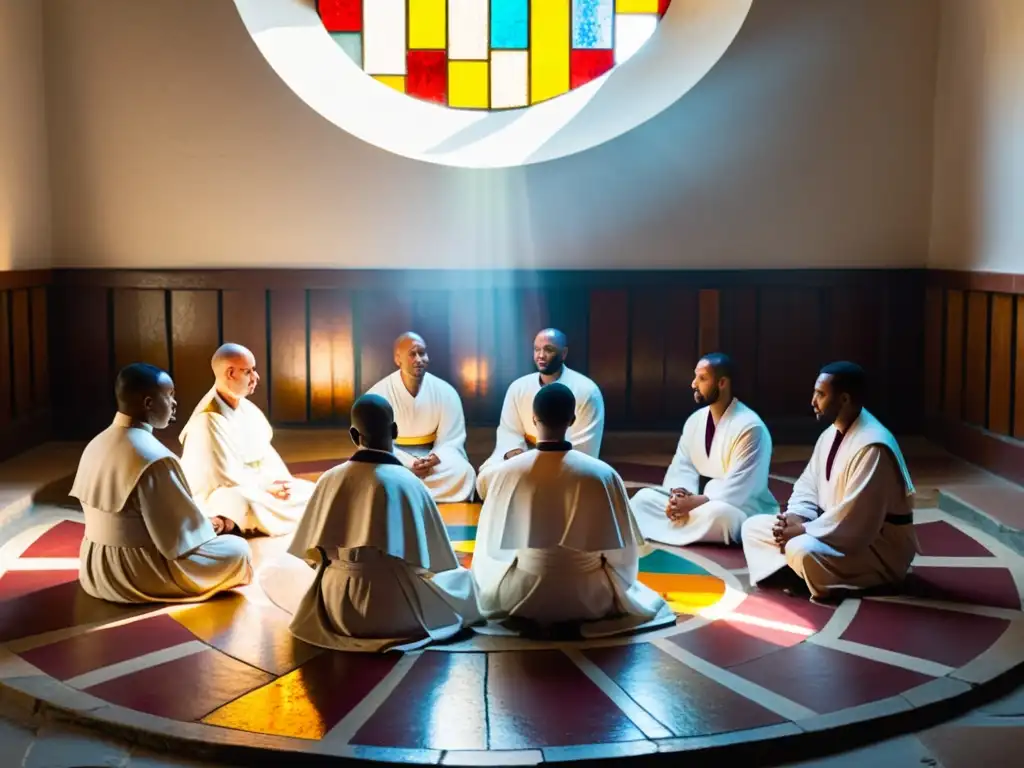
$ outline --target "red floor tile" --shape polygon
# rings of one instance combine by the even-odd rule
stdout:
[[[694,553],[710,560],[728,570],[746,568],[746,563],[742,548],[738,546],[731,547],[709,544],[697,544],[684,547],[684,551]]]
[[[809,643],[804,643],[732,668],[731,672],[819,713],[824,714],[895,696],[935,678],[925,675]]]
[[[486,653],[451,653],[435,652],[422,655],[387,699],[356,734],[352,743],[363,745],[443,750],[487,750],[487,718],[485,692]]]
[[[111,628],[89,632],[58,642],[33,649],[20,654],[27,661],[53,677],[64,680],[101,668],[196,639],[189,631],[166,615],[161,615]]]
[[[228,702],[273,680],[273,676],[242,663],[216,650],[212,649],[132,673],[85,689],[88,693],[109,702],[154,715],[182,721],[197,720]]]
[[[990,551],[965,533],[944,521],[937,521],[928,523],[916,524],[915,531],[920,545],[921,555],[935,557],[981,557],[992,556]]]
[[[1014,765],[1021,765],[1020,746],[1024,738],[1024,726],[968,726],[947,724],[916,735],[943,768],[1009,768]]]
[[[28,595],[39,592],[54,586],[71,582],[77,583],[78,577],[78,572],[74,570],[40,570],[36,571],[8,571],[0,577],[0,606]]]
[[[1003,568],[913,567],[905,582],[903,591],[909,595],[924,598],[1021,610],[1021,599],[1010,572]]]
[[[678,737],[691,737],[759,727],[783,722],[783,718],[682,664],[654,646],[645,643],[632,645],[588,650],[584,653],[634,700]]]
[[[832,617],[834,608],[813,603],[808,598],[791,596],[780,591],[766,589],[757,591],[746,597],[733,613],[764,619],[815,631],[820,631]]]
[[[654,484],[659,485],[663,482],[667,470],[667,466],[656,466],[626,462],[612,462],[613,468],[617,471],[624,481],[628,481]]]
[[[584,744],[595,744],[644,739],[643,735],[611,700],[567,657],[559,651],[526,651],[488,654],[488,668],[486,684],[490,750],[538,748]]]
[[[745,623],[720,620],[694,630],[666,638],[671,642],[718,666],[726,668],[741,664],[802,642],[807,636]]]
[[[72,521],[61,521],[42,534],[20,557],[25,558],[78,558],[85,528],[84,524]]]
[[[859,607],[853,621],[843,634],[842,639],[925,659],[959,668],[980,654],[992,645],[1011,624],[1007,620],[900,603],[864,599]]]

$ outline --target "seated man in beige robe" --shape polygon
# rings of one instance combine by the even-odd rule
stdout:
[[[465,502],[474,492],[475,472],[468,460],[465,449],[466,427],[462,402],[453,386],[428,372],[429,358],[425,340],[416,333],[404,333],[395,341],[393,351],[397,370],[373,386],[368,392],[386,398],[394,411],[398,432],[394,453],[401,463],[421,479],[436,502]]]
[[[477,631],[569,634],[596,637],[627,633],[674,623],[675,617],[663,598],[637,580],[643,540],[629,508],[627,493],[620,477],[609,465],[572,448],[565,435],[575,420],[575,398],[571,390],[559,382],[542,387],[534,399],[532,425],[538,438],[536,449],[508,459],[494,470],[490,489],[480,515],[471,569],[479,590],[482,611],[496,623]]]
[[[345,651],[409,650],[451,637],[481,619],[471,573],[459,565],[438,508],[424,485],[393,455],[392,448],[397,429],[390,405],[381,397],[367,394],[358,399],[351,410],[351,436],[358,449],[349,461],[326,472],[319,480],[286,556],[261,568],[260,583],[269,600],[294,616],[290,626],[293,636],[320,647]]]
[[[85,518],[85,533],[80,552],[80,584],[90,596],[117,603],[188,602],[204,600],[219,592],[248,584],[252,578],[251,554],[248,542],[235,536],[219,536],[194,502],[177,457],[153,436],[153,429],[163,429],[175,416],[174,384],[167,374],[154,366],[138,363],[127,366],[118,375],[115,388],[118,411],[112,424],[88,444],[81,458],[70,495],[81,501]]]
[[[913,486],[901,451],[893,435],[863,406],[864,372],[854,364],[840,361],[823,367],[815,385],[811,404],[819,421],[830,424],[817,441],[812,458],[796,483],[786,512],[774,517],[763,515],[748,518],[741,529],[742,542],[752,585],[797,576],[815,601],[840,598],[851,591],[900,585],[918,551],[912,513]]]
[[[180,435],[183,445],[182,466],[197,501],[217,529],[278,536],[292,532],[313,489],[313,483],[292,476],[272,444],[273,431],[263,412],[248,400],[260,380],[254,357],[247,348],[235,344],[225,344],[217,350],[211,361],[216,384],[200,401]]]

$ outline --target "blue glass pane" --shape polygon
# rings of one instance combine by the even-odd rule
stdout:
[[[612,45],[612,39],[614,4],[614,0],[573,0],[572,7],[573,16],[572,23],[573,48],[582,49],[610,49]]]
[[[491,47],[497,49],[526,49],[528,45],[528,6],[529,0],[491,0]]]

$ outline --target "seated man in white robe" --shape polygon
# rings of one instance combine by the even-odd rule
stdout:
[[[542,386],[557,382],[571,390],[576,402],[575,420],[565,436],[575,450],[598,459],[603,437],[605,414],[603,398],[599,388],[592,380],[564,365],[569,351],[566,335],[557,329],[549,328],[538,333],[534,340],[533,354],[537,372],[525,375],[513,381],[505,394],[493,453],[479,469],[476,487],[481,500],[486,498],[491,473],[505,461],[535,447],[538,439],[533,428],[533,401]]]
[[[219,536],[194,502],[177,457],[152,435],[154,429],[164,429],[175,416],[174,381],[163,371],[151,365],[135,363],[124,368],[117,377],[115,388],[118,411],[111,426],[94,438],[84,449],[70,494],[81,502],[85,518],[85,534],[80,551],[80,582],[86,594],[115,603],[191,602],[204,600],[222,591],[248,584],[252,578],[251,551],[247,541],[235,536]]]
[[[786,512],[774,518],[763,516],[749,518],[742,527],[743,546],[752,584],[793,581],[816,601],[840,599],[852,590],[896,587],[902,583],[918,550],[912,515],[913,486],[901,451],[893,435],[863,406],[864,373],[856,364],[841,362],[824,366],[816,382],[811,404],[818,420],[830,424],[817,441],[812,457],[796,484]]]
[[[462,402],[453,386],[427,372],[429,358],[425,341],[417,334],[409,332],[401,335],[395,342],[393,350],[397,370],[373,386],[368,392],[385,398],[393,408],[398,429],[394,452],[399,461],[421,479],[436,502],[460,502],[468,500],[474,491],[475,472],[469,462],[465,451],[466,429]]]
[[[567,386],[557,382],[543,387],[535,396],[532,426],[538,438],[537,449],[511,458],[494,470],[490,491],[481,511],[471,570],[479,588],[481,607],[486,617],[498,623],[482,631],[569,634],[596,637],[626,633],[674,623],[675,616],[662,597],[637,580],[643,540],[629,509],[628,497],[622,480],[609,465],[572,448],[565,435],[575,419],[575,398]]]
[[[182,466],[197,501],[219,530],[278,536],[292,532],[313,489],[313,483],[292,476],[272,444],[273,431],[264,414],[248,400],[260,380],[254,357],[247,348],[235,344],[223,344],[214,355],[211,362],[216,384],[200,401],[180,435],[183,445]]]
[[[768,429],[756,413],[733,396],[733,364],[729,357],[721,353],[705,355],[698,363],[692,385],[694,399],[701,407],[686,420],[674,457],[661,487],[640,489],[631,500],[631,508],[646,539],[679,546],[698,543],[732,544],[739,542],[741,525],[751,514],[778,514],[779,506],[767,485],[773,444]]]
[[[269,599],[294,616],[290,626],[293,636],[320,647],[345,651],[409,650],[456,635],[465,627],[481,620],[471,573],[459,565],[440,514],[427,489],[391,452],[397,429],[390,405],[381,397],[368,394],[358,398],[351,411],[351,435],[358,448],[350,460],[322,474],[285,558],[261,569],[260,583]]]

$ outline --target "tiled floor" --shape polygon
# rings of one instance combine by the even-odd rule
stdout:
[[[935,508],[917,510],[922,553],[909,597],[848,601],[836,610],[770,591],[746,594],[745,565],[740,551],[713,547],[659,548],[642,561],[641,580],[667,596],[679,616],[676,626],[645,635],[597,643],[543,643],[478,636],[413,654],[362,655],[325,652],[292,639],[286,617],[251,587],[202,605],[125,609],[89,599],[76,584],[76,557],[83,530],[79,514],[67,509],[39,508],[0,549],[0,676],[12,688],[105,717],[212,743],[259,743],[276,749],[419,762],[475,761],[500,750],[502,763],[638,754],[815,729],[823,716],[857,721],[912,708],[934,689],[953,694],[1007,670],[1023,659],[1021,594],[1024,559],[992,537]],[[832,766],[868,764],[966,766],[971,756],[996,767],[1013,734],[1024,735],[1024,705],[1012,698],[963,720],[817,764]],[[12,730],[3,748],[25,761],[8,763],[0,750],[0,765],[66,765],[57,758],[84,734],[27,734]],[[468,563],[479,507],[447,504],[442,510],[454,541]],[[631,486],[660,481],[666,461],[630,455],[613,462]],[[978,475],[942,457],[926,457],[920,477],[978,482]],[[66,764],[158,765],[155,757],[103,742],[95,750],[113,749],[119,757]],[[774,491],[783,499],[799,464],[774,466]],[[314,475],[329,466],[307,445],[297,469]],[[258,560],[282,550],[281,540],[257,541]]]

